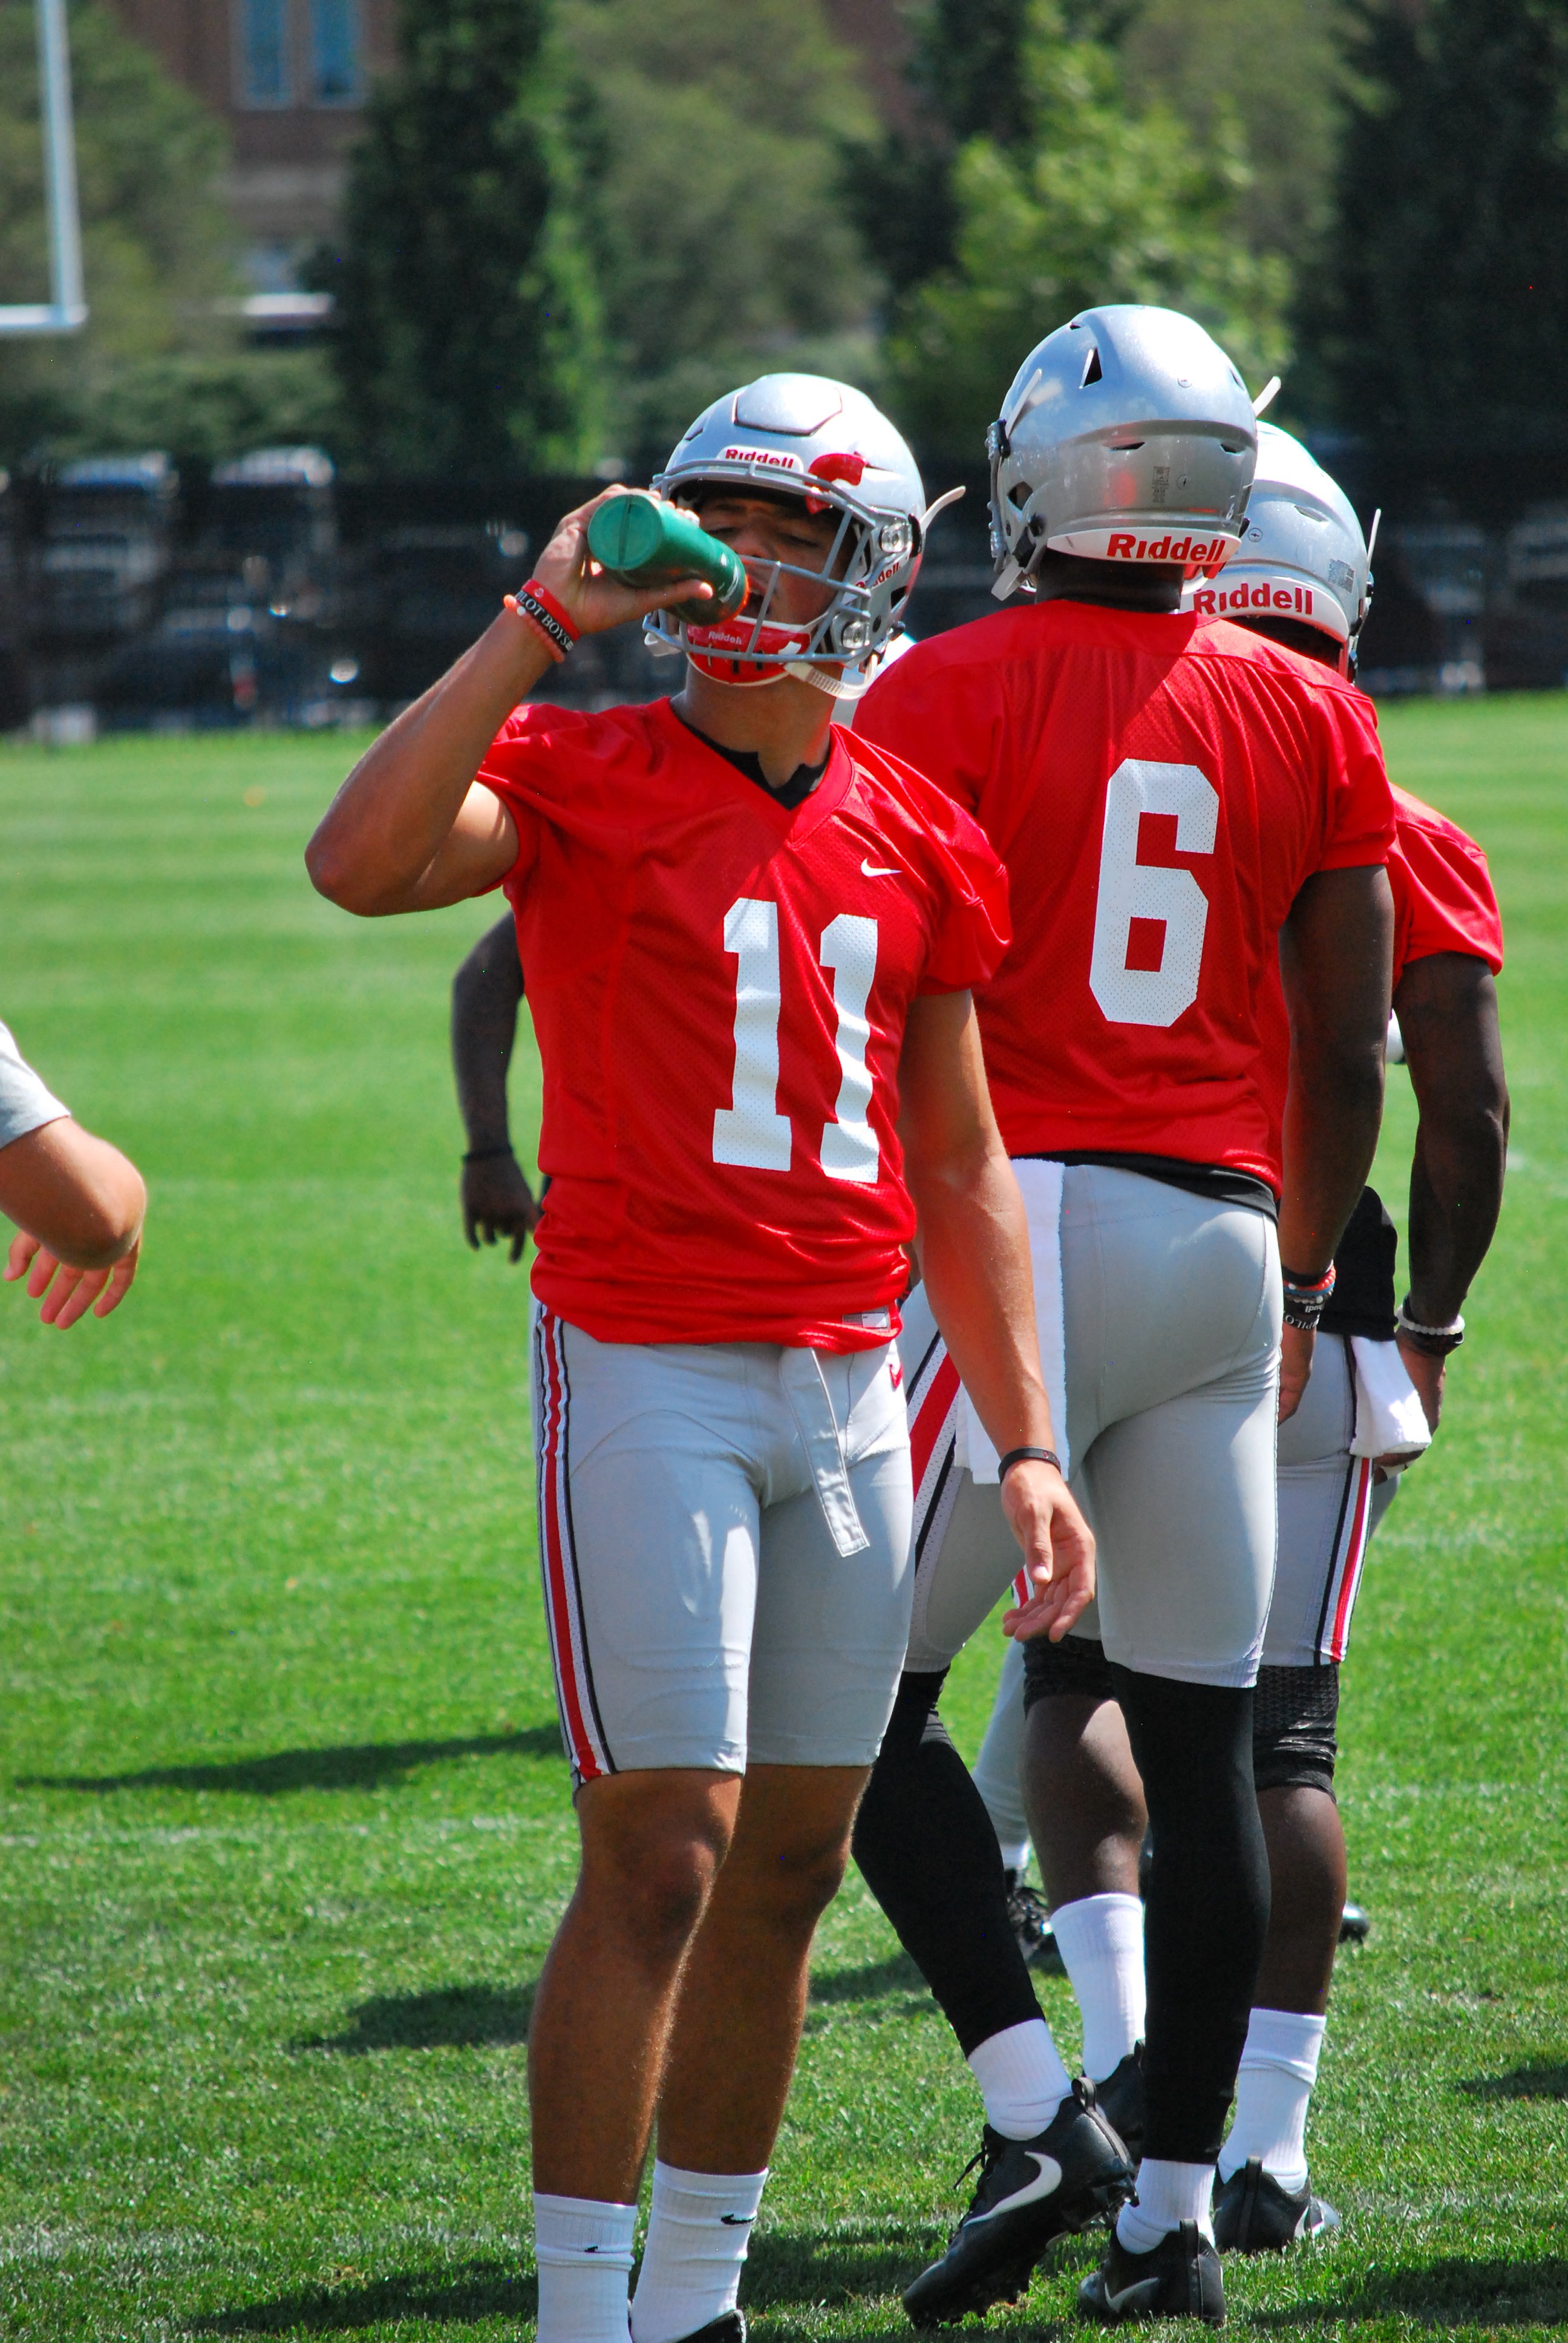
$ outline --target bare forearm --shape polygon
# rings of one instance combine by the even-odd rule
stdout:
[[[1407,1061],[1420,1111],[1410,1191],[1410,1285],[1412,1314],[1424,1325],[1446,1325],[1457,1315],[1494,1233],[1502,1202],[1510,1111],[1503,1059],[1494,981],[1485,963],[1469,955],[1448,953],[1418,960],[1402,976],[1396,1004],[1406,1036]]]
[[[1282,1262],[1302,1274],[1315,1274],[1328,1267],[1368,1177],[1376,1149],[1382,1107],[1383,1078],[1382,1055],[1365,1050],[1357,1057],[1319,1054],[1310,1050],[1292,1054],[1291,1087],[1285,1120],[1284,1166],[1279,1238]]]
[[[513,924],[509,917],[482,936],[458,970],[453,985],[451,1040],[457,1094],[470,1151],[509,1145],[509,1121],[507,1082],[523,983]]]
[[[453,831],[484,755],[502,724],[552,663],[549,651],[530,625],[506,609],[474,646],[374,742],[346,780],[309,842],[306,859],[314,885],[344,909],[370,916],[417,907],[421,883]]]
[[[997,1450],[1054,1444],[1049,1403],[1040,1376],[1026,1222],[1020,1195],[1005,1155],[998,1150],[964,1175],[931,1178],[916,1190],[922,1272],[932,1310],[970,1399]]]
[[[1418,1134],[1410,1187],[1409,1259],[1411,1314],[1423,1325],[1446,1325],[1460,1314],[1468,1291],[1493,1240],[1501,1207],[1505,1136],[1498,1128],[1494,1146],[1458,1148],[1429,1143],[1424,1133]]]
[[[146,1203],[145,1186],[134,1165],[116,1148],[66,1117],[28,1133],[0,1151],[0,1210],[63,1262],[78,1269],[102,1269],[118,1262],[132,1250],[140,1233]]]

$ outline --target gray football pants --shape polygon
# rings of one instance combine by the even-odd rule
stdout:
[[[1066,1169],[1060,1223],[1070,1482],[1097,1534],[1100,1593],[1075,1632],[1103,1641],[1109,1658],[1141,1674],[1220,1687],[1254,1683],[1269,1608],[1276,1544],[1275,1431],[1281,1293],[1275,1227],[1262,1212],[1213,1202],[1137,1173],[1086,1165]],[[1006,1590],[1020,1561],[994,1483],[978,1483],[955,1461],[951,1419],[935,1441],[922,1441],[920,1410],[941,1405],[939,1334],[921,1288],[904,1303],[902,1351],[910,1375],[919,1504],[915,1604],[906,1669],[922,1674],[945,1668]],[[940,1441],[950,1443],[947,1472],[940,1470]]]

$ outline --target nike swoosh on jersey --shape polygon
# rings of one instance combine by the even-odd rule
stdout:
[[[897,867],[872,866],[868,860],[863,859],[860,866],[862,874],[869,878],[901,875]]]
[[[1062,2168],[1054,2157],[1040,2151],[1026,2150],[1039,2168],[1036,2177],[1023,2187],[989,2208],[979,2219],[989,2219],[1005,2212],[1044,2198],[1060,2188],[1062,2178]]]

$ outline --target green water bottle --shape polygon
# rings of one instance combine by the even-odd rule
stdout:
[[[743,563],[730,547],[704,530],[694,516],[640,489],[608,498],[592,516],[588,533],[588,552],[604,568],[627,582],[638,587],[658,586],[694,576],[712,587],[714,598],[711,602],[689,601],[670,606],[670,615],[689,624],[712,623],[733,615],[745,600],[749,583]]]

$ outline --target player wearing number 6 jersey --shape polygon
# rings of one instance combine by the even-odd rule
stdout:
[[[852,1815],[891,1707],[909,1627],[911,1490],[896,1315],[918,1204],[929,1288],[990,1433],[1010,1456],[1003,1502],[1060,1631],[1091,1592],[1092,1543],[1056,1465],[1033,1325],[1022,1206],[990,1111],[969,989],[992,973],[1008,937],[1005,878],[978,827],[901,760],[829,728],[835,698],[856,691],[899,619],[930,519],[910,451],[859,393],[812,377],[756,382],[699,417],[661,481],[745,562],[749,598],[728,620],[708,623],[695,579],[640,592],[597,568],[588,551],[591,506],[566,518],[530,582],[479,642],[361,759],[310,846],[315,883],[347,908],[372,916],[453,901],[503,883],[514,908],[546,1079],[540,1161],[552,1183],[537,1233],[534,1403],[546,1604],[582,1842],[582,1873],[542,1979],[529,2032],[541,2343],[625,2343],[636,2198],[656,2107],[659,2136],[648,2238],[630,2320],[635,2343],[739,2336],[739,2276],[794,2056],[812,1928],[842,1873]],[[686,687],[674,700],[587,714],[519,703],[580,633],[655,613],[689,652]],[[1073,2111],[1063,2152],[1084,2205],[1116,2202],[1130,2178],[1118,2145],[1092,2113]]]
[[[1236,369],[1198,326],[1166,310],[1113,307],[1082,313],[1025,359],[990,437],[998,594],[1026,587],[1030,601],[919,646],[867,696],[858,735],[924,765],[978,820],[1009,870],[1016,940],[978,1006],[997,1118],[1030,1200],[1038,1316],[1062,1356],[1070,1469],[1100,1541],[1100,1605],[1079,1629],[1102,1636],[1147,1789],[1155,1844],[1148,1916],[1147,2128],[1139,2205],[1122,2209],[1106,2269],[1086,2284],[1084,2306],[1103,2317],[1220,2310],[1221,2282],[1208,2232],[1211,2187],[1267,1920],[1267,1872],[1250,1765],[1252,1695],[1275,1557],[1274,1438],[1284,1257],[1292,1316],[1285,1412],[1304,1383],[1321,1283],[1375,1146],[1389,984],[1391,797],[1368,704],[1311,678],[1277,646],[1179,611],[1184,575],[1218,570],[1238,538],[1256,450],[1254,416]],[[1006,1925],[1004,1879],[990,1822],[930,1720],[943,1671],[1006,1584],[990,1456],[936,1332],[907,1310],[918,1490],[916,1614],[903,1693],[857,1830],[856,1856],[946,2006],[988,2099],[988,2168],[948,2254],[905,2298],[917,2319],[946,2319],[1018,2290],[1048,2233],[998,2216],[1014,2155],[1058,2085],[1028,1977]],[[1282,956],[1292,1013],[1292,1089],[1282,1164],[1263,1066],[1260,1011]],[[940,1772],[946,1838],[932,1827]]]

